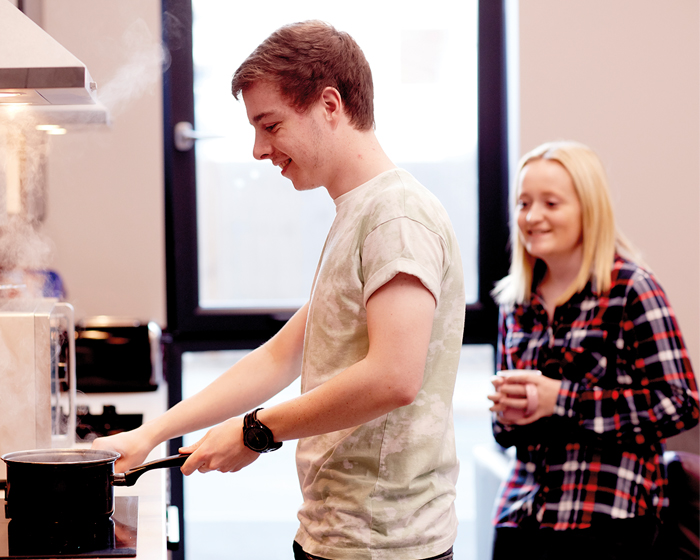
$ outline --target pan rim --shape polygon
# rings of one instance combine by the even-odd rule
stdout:
[[[49,449],[35,449],[10,452],[5,454],[0,457],[6,464],[47,465],[67,465],[76,464],[80,465],[93,464],[101,464],[115,462],[121,455],[117,452],[93,449],[69,448],[51,448]],[[75,460],[39,460],[43,456],[52,456],[62,456],[71,458],[75,456]]]

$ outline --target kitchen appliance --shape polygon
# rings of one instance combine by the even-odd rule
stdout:
[[[107,108],[97,100],[96,91],[97,87],[85,65],[24,13],[7,0],[0,0],[0,118],[11,121],[20,114],[29,116],[42,125],[110,124]]]
[[[44,217],[46,164],[48,157],[48,134],[65,133],[68,125],[106,125],[110,123],[108,111],[96,98],[96,85],[84,64],[8,0],[0,0],[0,225],[4,225],[14,216],[19,215],[31,222],[41,221]]]
[[[137,319],[106,316],[98,316],[82,319],[76,327],[76,377],[77,389],[85,393],[128,392],[155,391],[162,380],[162,366],[161,329],[154,321],[144,322]]]
[[[0,0],[0,90],[3,94],[3,102],[36,105],[96,105],[96,85],[84,64],[14,5],[7,0]]]
[[[7,519],[5,515],[5,501],[0,499],[0,559],[37,558],[104,558],[135,557],[137,548],[138,508],[138,496],[116,496],[115,501],[115,511],[112,517],[90,522],[82,521],[77,524],[74,520],[56,523],[45,523],[40,520],[32,520],[25,522]]]
[[[99,437],[104,437],[125,431],[129,431],[137,428],[143,424],[143,414],[124,414],[118,413],[115,405],[103,405],[103,409],[101,414],[91,414],[88,406],[78,404],[76,411],[77,418],[76,423],[76,441],[82,443],[89,443]]]
[[[0,454],[27,449],[70,447],[74,446],[76,423],[75,337],[74,330],[74,315],[72,306],[52,298],[0,297],[0,411]],[[5,463],[0,463],[0,478],[4,479],[6,475]]]

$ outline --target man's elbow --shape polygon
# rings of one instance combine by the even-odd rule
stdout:
[[[407,406],[414,402],[422,386],[422,371],[419,375],[405,375],[397,376],[396,382],[391,386],[390,391],[392,402],[395,408]]]

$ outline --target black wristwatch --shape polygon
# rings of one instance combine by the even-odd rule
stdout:
[[[259,408],[247,414],[244,418],[243,433],[243,441],[245,446],[254,451],[260,453],[264,453],[276,450],[282,446],[282,442],[275,442],[271,430],[257,419],[257,412],[263,408]]]

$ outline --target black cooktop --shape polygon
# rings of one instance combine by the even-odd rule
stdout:
[[[33,519],[25,521],[5,518],[5,501],[0,499],[0,559],[91,558],[136,557],[136,549],[138,518],[138,497],[116,496],[115,501],[115,511],[112,517],[95,520],[74,520],[63,523],[48,523]]]

